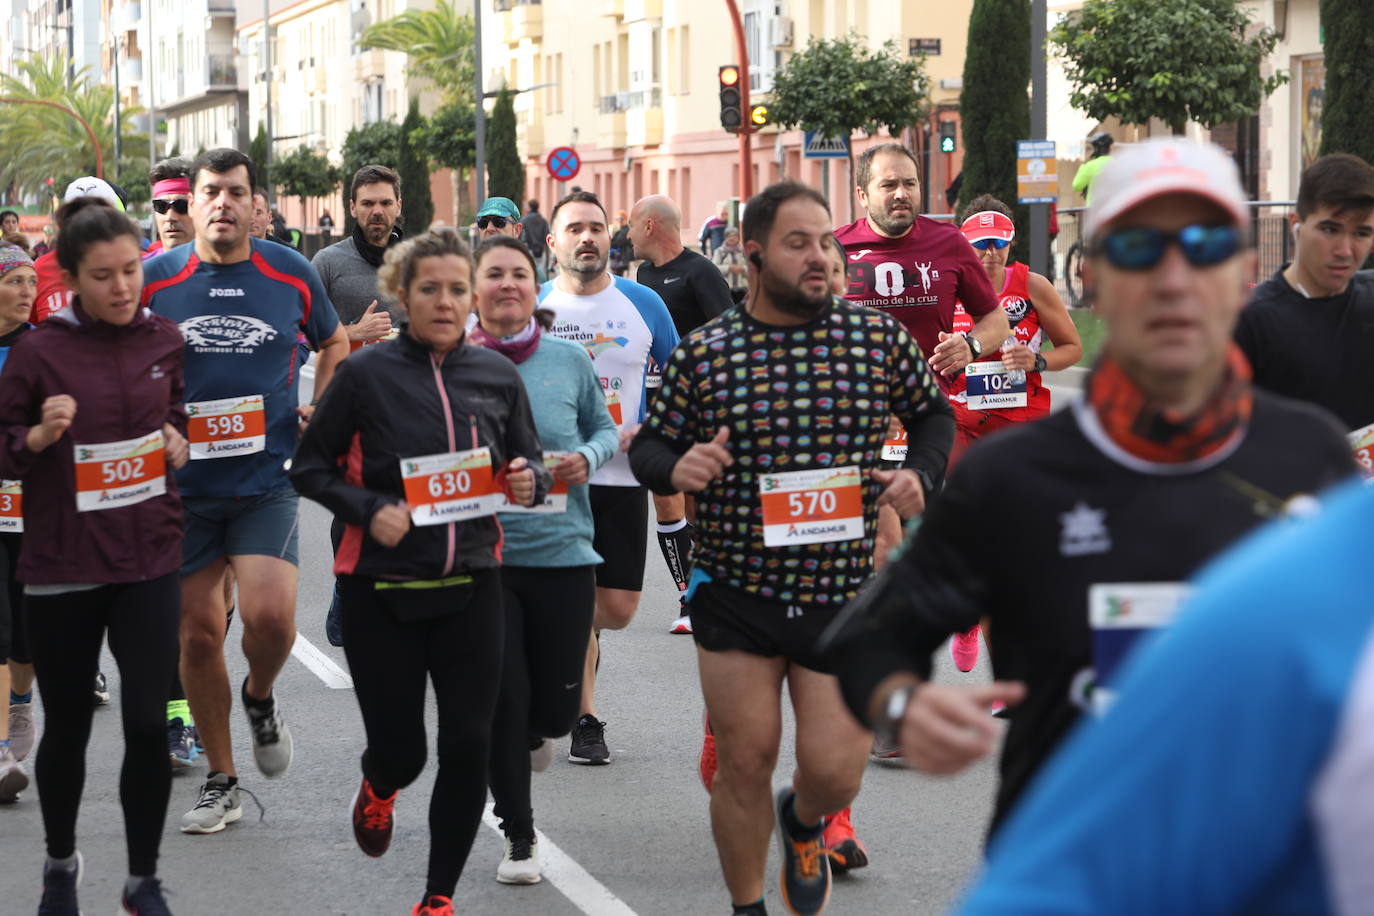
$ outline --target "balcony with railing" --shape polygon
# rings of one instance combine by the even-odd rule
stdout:
[[[221,89],[230,88],[237,89],[238,85],[237,62],[235,56],[231,54],[213,54],[207,56],[205,64],[206,87],[210,89]]]
[[[137,30],[140,22],[142,13],[141,4],[138,0],[127,0],[112,7],[109,16],[109,22],[111,31],[117,34]]]
[[[234,0],[207,0],[207,11],[208,15],[215,18],[222,17],[228,17],[232,19],[236,16],[236,6]]]
[[[597,104],[598,113],[607,114],[650,108],[661,108],[661,89],[655,86],[644,89],[616,93],[599,97]]]
[[[523,39],[538,41],[542,36],[542,5],[538,2],[518,2],[518,0],[495,0],[495,7],[501,15],[504,41],[508,44],[517,44]]]

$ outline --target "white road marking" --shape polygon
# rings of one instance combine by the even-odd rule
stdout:
[[[579,912],[592,916],[638,916],[634,911],[557,846],[544,834],[536,829],[541,865],[541,874],[578,908]],[[483,821],[500,835],[499,822],[493,812],[493,805],[489,803],[485,808]]]
[[[296,658],[329,687],[333,689],[352,689],[354,684],[350,674],[338,666],[329,656],[322,652],[305,637],[298,632],[291,651]]]

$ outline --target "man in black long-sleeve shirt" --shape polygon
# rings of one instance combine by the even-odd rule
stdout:
[[[772,822],[767,799],[780,739],[779,696],[786,679],[798,722],[796,779],[776,797],[785,894],[794,912],[818,912],[829,892],[829,861],[823,847],[821,818],[843,810],[858,792],[871,737],[844,712],[827,661],[815,652],[816,639],[871,572],[878,505],[891,505],[907,518],[918,513],[942,476],[953,436],[953,413],[935,385],[915,340],[890,316],[834,298],[830,291],[831,237],[828,207],[816,192],[792,182],[769,187],[749,202],[743,226],[756,291],[748,301],[689,334],[664,368],[662,388],[629,454],[636,477],[657,493],[696,492],[701,533],[689,599],[702,683],[718,760],[711,800],[712,826],[736,914],[762,915],[763,874]],[[877,469],[889,414],[900,417],[910,434],[905,467],[888,471]]]

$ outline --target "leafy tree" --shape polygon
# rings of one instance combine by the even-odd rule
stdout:
[[[260,120],[256,133],[250,143],[247,155],[254,165],[258,183],[262,187],[270,190],[271,184],[267,158],[268,152],[268,143],[264,125]]]
[[[429,183],[430,175],[424,151],[414,140],[413,136],[424,124],[425,120],[419,110],[418,99],[412,96],[406,118],[401,126],[399,155],[396,169],[400,177],[402,186],[402,218],[408,232],[421,232],[428,228],[434,217],[434,207]]]
[[[343,231],[347,234],[351,233],[354,221],[349,210],[347,197],[353,176],[358,169],[369,164],[378,164],[396,168],[400,159],[400,139],[401,127],[392,120],[374,122],[350,129],[343,143],[340,176],[344,202],[341,212],[344,218]]]
[[[425,125],[412,132],[411,141],[423,154],[433,168],[447,168],[452,170],[455,187],[455,204],[457,212],[453,216],[455,225],[467,225],[475,212],[470,197],[470,189],[466,178],[468,171],[475,166],[475,110],[471,105],[464,103],[447,103],[434,112]]]
[[[514,94],[507,88],[503,88],[497,95],[489,121],[486,139],[488,186],[488,195],[506,197],[520,205],[525,193],[525,169],[517,145],[516,119],[513,102]]]
[[[1288,79],[1284,73],[1262,78],[1259,65],[1272,52],[1278,37],[1268,28],[1253,32],[1249,14],[1234,0],[1086,0],[1081,10],[1060,22],[1050,33],[1049,43],[1065,60],[1065,71],[1072,87],[1071,105],[1099,122],[1113,116],[1128,124],[1146,124],[1152,117],[1164,121],[1176,135],[1192,120],[1209,128],[1255,114],[1264,98]]]
[[[894,135],[925,118],[930,82],[924,70],[924,59],[903,57],[891,39],[878,50],[870,48],[855,34],[843,38],[827,40],[811,38],[804,50],[793,55],[775,75],[769,105],[770,117],[785,128],[801,127],[828,137],[848,138],[859,129],[870,135],[885,127]],[[848,158],[850,185],[854,185],[852,150]],[[854,217],[854,199],[850,194],[850,216]]]
[[[96,153],[82,125],[65,111],[33,104],[0,104],[0,148],[7,151],[0,159],[0,187],[12,186],[21,193],[40,194],[47,190],[49,177],[59,194],[72,179],[96,173]],[[90,124],[99,145],[107,176],[118,182],[121,175],[145,172],[139,185],[146,185],[147,157],[139,152],[147,148],[147,137],[132,133],[132,118],[142,109],[120,106],[120,128],[123,156],[119,163],[114,159],[113,87],[92,83],[86,68],[78,68],[68,80],[68,60],[63,54],[49,57],[33,57],[16,63],[17,75],[0,76],[0,96],[33,101],[55,102],[73,110]]]
[[[1369,116],[1367,91],[1374,83],[1374,34],[1368,27],[1369,6],[1359,0],[1320,0],[1320,17],[1325,33],[1325,90],[1322,129],[1321,153],[1342,152],[1354,154],[1374,163],[1374,124]]]
[[[333,194],[339,183],[339,171],[330,164],[326,156],[307,146],[303,145],[278,159],[272,166],[280,194],[300,199],[304,208],[306,199],[326,197]]]
[[[980,194],[991,194],[1016,208],[1016,141],[1030,138],[1030,104],[1029,100],[1031,3],[1027,0],[975,0],[970,16],[967,49],[960,100],[961,128],[964,140],[963,180],[958,201],[958,209]],[[1027,212],[1018,207],[1017,225],[1027,226]]]
[[[458,11],[452,0],[437,0],[433,8],[424,10],[408,9],[390,19],[370,25],[361,36],[361,47],[404,52],[408,55],[410,76],[430,79],[440,90],[446,102],[465,100],[471,102],[475,93],[475,71],[473,53],[475,34],[471,17]]]

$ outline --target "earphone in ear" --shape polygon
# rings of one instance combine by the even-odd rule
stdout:
[[[761,255],[757,252],[751,252],[749,255],[750,262],[758,269],[762,269],[763,265]]]

